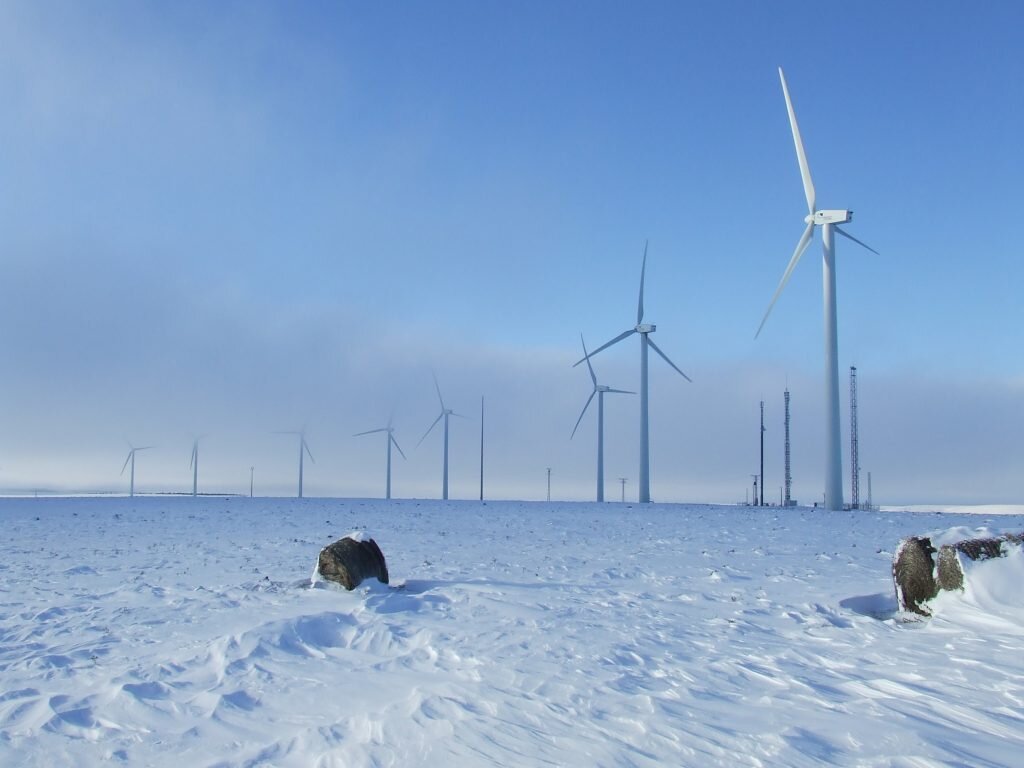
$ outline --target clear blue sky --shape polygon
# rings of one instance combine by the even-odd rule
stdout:
[[[757,401],[769,401],[767,488],[781,485],[781,392],[788,383],[794,395],[794,494],[809,501],[821,494],[821,246],[812,245],[757,342],[752,337],[801,232],[805,207],[777,72],[785,67],[821,205],[856,211],[849,230],[883,255],[838,243],[840,361],[860,369],[862,466],[873,471],[876,502],[1020,501],[1024,387],[1019,234],[1024,123],[1024,6],[1018,3],[598,3],[131,3],[13,2],[0,5],[0,311],[0,488],[118,488],[127,442],[158,445],[139,465],[140,488],[177,491],[187,486],[192,434],[207,433],[202,476],[209,490],[242,490],[253,464],[266,493],[292,492],[295,451],[272,431],[306,426],[317,463],[308,469],[308,493],[379,495],[384,447],[350,434],[394,420],[409,460],[394,468],[397,496],[438,494],[441,446],[436,433],[412,450],[438,409],[429,372],[435,368],[450,405],[476,419],[481,394],[488,396],[488,485],[495,495],[537,498],[549,465],[562,498],[593,495],[594,419],[567,439],[590,388],[585,372],[574,368],[580,331],[595,346],[633,325],[643,241],[650,239],[646,304],[658,343],[695,382],[690,386],[665,366],[652,367],[652,493],[663,501],[735,501],[757,466]],[[608,477],[636,477],[636,402],[608,402]],[[453,494],[475,496],[478,421],[453,424]],[[637,345],[630,342],[597,357],[598,376],[617,387],[637,388]]]

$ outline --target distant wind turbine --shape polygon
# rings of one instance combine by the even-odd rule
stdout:
[[[436,375],[432,373],[441,408],[440,413],[417,444],[417,448],[423,442],[437,424],[443,419],[444,423],[443,428],[444,435],[443,444],[443,467],[442,500],[448,500],[449,474],[449,417],[453,415],[462,418],[468,418],[445,407]]]
[[[282,431],[277,434],[284,434],[297,435],[299,438],[299,463],[298,486],[298,498],[303,498],[303,483],[304,455],[309,455],[310,460],[315,463],[315,459],[311,453],[306,442],[303,429],[298,431]]]
[[[587,364],[593,384],[593,389],[584,406],[574,428],[570,440],[574,435],[596,393],[598,400],[597,462],[597,493],[596,498],[598,502],[604,502],[604,454],[603,450],[604,434],[604,409],[603,398],[605,393],[612,393],[635,394],[635,392],[615,389],[608,386],[599,384],[589,359],[583,337],[581,333],[581,343],[583,348],[584,358]]]
[[[390,417],[387,426],[383,428],[380,428],[357,433],[353,436],[360,436],[382,432],[387,433],[386,450],[386,499],[391,500],[391,490],[392,444],[398,451],[404,460],[406,457],[393,435],[394,430],[392,424],[392,420]]]
[[[190,468],[193,472],[193,483],[192,496],[197,496],[198,463],[198,457],[199,453],[198,449],[200,440],[202,436],[194,438],[190,462]]]
[[[120,473],[123,476],[125,469],[130,465],[130,496],[134,497],[135,463],[135,456],[137,452],[153,448],[153,446],[147,446],[135,447],[130,444],[130,450]]]
[[[653,348],[658,355],[686,380],[692,383],[691,379],[677,367],[648,336],[656,330],[656,324],[643,324],[644,310],[644,288],[647,248],[645,243],[641,275],[636,325],[601,346],[575,363],[574,367],[635,333],[641,336],[641,349],[640,370],[641,376],[640,399],[640,459],[638,497],[641,503],[650,503],[649,442],[648,371],[648,347]]]
[[[874,253],[878,252],[840,228],[839,224],[852,221],[853,210],[821,210],[816,208],[816,194],[784,73],[780,66],[779,73],[809,213],[804,220],[807,224],[755,336],[759,335],[769,315],[800,259],[810,243],[816,226],[822,227],[823,259],[823,298],[824,306],[826,434],[825,508],[839,510],[843,507],[841,453],[837,325],[835,253],[833,231]]]

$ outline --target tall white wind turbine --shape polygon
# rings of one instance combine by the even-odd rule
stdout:
[[[879,253],[842,229],[837,225],[852,221],[853,210],[817,209],[816,194],[784,73],[780,66],[779,72],[808,209],[805,219],[806,226],[754,338],[760,334],[771,311],[812,239],[815,226],[820,226],[822,230],[823,258],[823,296],[824,310],[826,433],[825,508],[835,510],[843,509],[841,454],[835,259],[834,231],[874,253]]]
[[[584,406],[574,428],[570,440],[574,435],[596,393],[598,400],[597,462],[597,488],[596,499],[599,503],[604,501],[604,454],[603,450],[604,436],[604,407],[603,398],[606,393],[636,394],[634,392],[611,388],[606,385],[599,384],[588,356],[584,340],[581,333],[581,339],[584,355],[593,385],[593,389]]]
[[[647,248],[645,244],[642,266],[636,325],[596,349],[574,364],[575,366],[635,333],[641,336],[641,351],[640,368],[641,376],[640,399],[640,459],[638,491],[639,503],[650,503],[649,442],[648,371],[648,347],[653,348],[658,355],[686,380],[692,383],[691,379],[679,369],[648,336],[656,330],[656,324],[643,324],[644,310],[644,288]]]
[[[130,444],[130,450],[123,466],[120,474],[123,475],[126,468],[130,465],[130,497],[134,496],[135,462],[136,452],[144,450],[150,449],[154,446],[147,446],[135,447]]]
[[[463,418],[468,418],[445,407],[436,375],[432,373],[441,408],[440,413],[417,444],[417,448],[423,442],[437,424],[443,419],[443,466],[442,499],[448,500],[449,472],[449,417],[453,415]]]
[[[391,500],[391,490],[392,444],[398,451],[404,460],[406,457],[393,435],[394,429],[392,425],[392,419],[389,418],[388,426],[382,428],[374,429],[354,434],[354,436],[359,436],[382,432],[387,433],[386,452],[386,499]]]
[[[303,429],[298,431],[285,431],[277,433],[279,434],[286,434],[297,435],[299,438],[299,462],[298,485],[298,498],[303,498],[304,455],[308,455],[311,461],[316,462],[306,442]]]

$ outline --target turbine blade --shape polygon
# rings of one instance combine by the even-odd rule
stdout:
[[[782,68],[778,67],[796,151],[809,212],[811,214],[815,213],[816,195],[796,117],[785,77]]]
[[[131,459],[134,452],[133,448],[129,453],[124,464],[120,473],[120,475],[123,475],[126,468],[127,468],[128,464]]]
[[[634,328],[626,331],[598,348],[582,359],[573,364],[573,368],[586,360],[587,361],[601,351],[615,344],[633,334],[636,333],[636,329]]]
[[[834,224],[833,229],[841,235],[856,243],[866,249],[877,255],[881,255],[880,253],[857,238],[849,234],[838,226]]]
[[[619,389],[610,388],[604,391],[610,393],[632,394],[636,394],[636,392],[632,391],[621,390]]]
[[[441,406],[441,410],[444,411],[445,407],[441,393],[436,375],[433,370],[431,371],[437,393]]]
[[[668,358],[666,354],[651,340],[648,334],[648,343],[666,362],[689,382],[692,383],[692,380]]]
[[[406,456],[400,447],[397,441],[393,436],[393,435],[389,433],[389,438],[404,460],[408,458]]]
[[[575,433],[596,393],[595,389],[589,396],[572,432],[570,439],[574,437]]]
[[[376,433],[389,431],[389,428],[381,428],[377,429],[374,429],[354,434],[353,436],[361,436]]]
[[[642,323],[644,312],[643,298],[644,294],[645,271],[648,242],[646,239],[643,257],[638,306],[637,321],[637,325]]]
[[[302,447],[313,463],[316,463],[314,458],[304,438],[301,441]]]
[[[771,311],[782,292],[798,262],[810,243],[813,233],[814,224],[812,220],[807,226],[799,241],[792,257],[772,299],[767,309],[759,327],[755,335],[755,340],[759,335]]]
[[[584,360],[586,360],[589,371],[593,384],[596,389],[597,385],[597,379],[589,359],[582,333],[581,334],[581,342],[584,354]]]
[[[437,424],[444,416],[444,411],[437,417],[417,444],[417,448],[421,444],[430,433]]]

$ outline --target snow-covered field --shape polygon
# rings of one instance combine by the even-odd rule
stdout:
[[[936,533],[945,538],[1024,529],[1024,517],[668,505],[200,498],[0,499],[0,765],[7,766],[419,766],[913,765],[1016,766],[1024,745],[1024,554],[972,566],[967,592],[939,597],[932,620],[911,622],[896,614],[890,574],[891,554],[904,535]],[[387,559],[393,585],[365,584],[354,592],[308,585],[318,551],[335,539],[360,528],[375,536]]]

